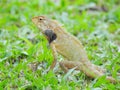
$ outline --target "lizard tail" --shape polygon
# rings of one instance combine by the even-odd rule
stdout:
[[[83,65],[82,71],[88,76],[92,78],[95,78],[100,77],[106,74],[103,73],[105,72],[100,72],[100,67],[98,71],[98,68],[95,68],[93,64],[88,64],[90,65],[86,64],[88,65]],[[115,83],[119,82],[120,84],[120,81],[117,80],[111,76],[106,76],[106,80],[110,81],[111,83]],[[119,74],[120,76],[120,73],[118,73]]]
[[[109,76],[107,76],[106,79],[110,81],[112,83],[117,83],[117,82],[113,77]]]

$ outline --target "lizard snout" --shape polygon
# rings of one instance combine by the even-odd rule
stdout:
[[[34,16],[32,19],[32,22],[36,24],[37,20],[36,16],[35,18]]]

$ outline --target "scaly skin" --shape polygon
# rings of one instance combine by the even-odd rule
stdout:
[[[76,67],[76,70],[80,70],[86,74],[88,76],[92,78],[96,78],[104,75],[105,70],[100,68],[100,67],[95,65],[90,62],[85,51],[83,46],[79,40],[75,37],[64,30],[60,24],[56,21],[48,18],[44,16],[36,16],[38,17],[33,17],[32,20],[35,25],[40,29],[43,34],[45,34],[46,29],[47,30],[51,30],[56,34],[57,38],[50,43],[51,49],[52,47],[54,57],[55,59],[51,67],[52,69],[55,66],[57,57],[57,53],[55,52],[57,52],[67,59],[69,59],[61,62],[60,61],[60,66],[61,66],[63,70],[67,72],[67,70],[71,68]],[[109,76],[108,76],[105,78],[111,82],[115,83],[116,81],[115,79]],[[45,36],[48,38],[50,37]]]

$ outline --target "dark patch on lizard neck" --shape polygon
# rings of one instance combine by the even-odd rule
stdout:
[[[44,34],[48,37],[49,44],[50,43],[56,39],[57,37],[57,36],[53,31],[48,29],[49,30],[45,30]]]

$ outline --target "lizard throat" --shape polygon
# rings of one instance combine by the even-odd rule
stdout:
[[[44,34],[47,36],[49,43],[53,42],[57,37],[57,35],[51,30],[45,30]]]

